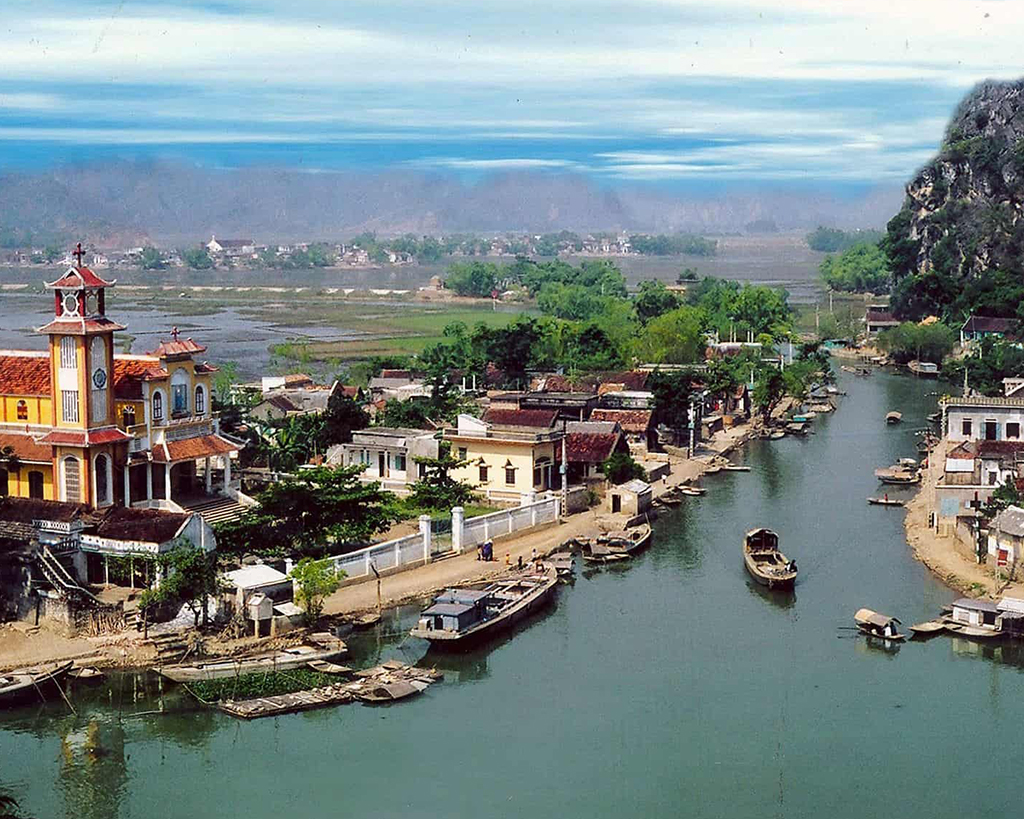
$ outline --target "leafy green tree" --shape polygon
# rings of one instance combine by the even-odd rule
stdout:
[[[351,442],[353,431],[363,429],[369,425],[369,414],[351,398],[338,390],[329,398],[327,406],[321,416],[322,423],[318,445],[320,451],[325,451],[331,445]]]
[[[850,247],[837,256],[829,255],[822,261],[819,268],[822,278],[827,286],[837,291],[866,292],[882,293],[889,291],[891,276],[888,267],[888,259],[877,244],[859,243]]]
[[[305,615],[308,625],[314,625],[322,615],[326,598],[339,588],[341,580],[346,576],[344,571],[335,570],[332,564],[326,560],[315,560],[309,557],[304,557],[294,566],[289,575],[294,580],[296,597],[300,605],[305,611]]]
[[[214,555],[184,540],[179,540],[171,550],[158,556],[155,560],[163,573],[163,577],[156,586],[144,592],[140,597],[140,608],[147,609],[164,602],[172,602],[186,605],[194,617],[194,626],[198,627],[201,618],[205,626],[207,619],[207,603],[210,596],[215,596],[220,589]]]
[[[456,506],[464,505],[473,501],[475,497],[474,488],[466,482],[451,477],[451,471],[466,466],[469,462],[452,455],[450,444],[441,441],[438,457],[413,457],[420,470],[420,479],[411,485],[410,502],[420,509],[449,510]]]
[[[191,269],[196,270],[203,270],[212,269],[214,265],[213,261],[205,247],[188,249],[181,252],[181,256],[186,265]]]
[[[899,363],[905,363],[911,360],[916,360],[939,363],[951,352],[958,338],[955,330],[940,322],[916,324],[912,322],[905,322],[897,327],[886,330],[879,334],[877,345]]]
[[[15,472],[20,468],[20,460],[11,445],[4,445],[0,447],[0,469],[4,469],[8,474]],[[9,491],[6,480],[4,484],[0,489],[0,495],[5,495]]]
[[[567,320],[580,321],[589,319],[602,310],[610,297],[602,296],[586,286],[579,284],[565,284],[558,282],[549,282],[542,287],[538,295],[538,307],[546,314]]]
[[[647,381],[654,398],[654,415],[656,423],[664,424],[676,432],[677,436],[690,425],[689,413],[695,375],[691,373],[677,370],[667,371],[654,370]]]
[[[641,282],[638,294],[634,298],[633,303],[637,317],[641,324],[646,325],[650,320],[679,307],[681,303],[680,299],[672,292],[667,289],[664,283],[659,280],[648,280]]]
[[[866,230],[844,231],[839,229],[820,226],[806,236],[807,245],[813,250],[829,253],[842,252],[856,245],[865,243],[876,244],[882,237],[881,232],[874,230]]]
[[[686,267],[677,275],[676,282],[679,284],[694,282],[698,281],[698,274],[695,268]]]
[[[775,409],[780,404],[786,393],[787,385],[786,380],[781,370],[774,366],[763,366],[756,376],[754,389],[751,397],[754,405],[761,414],[763,419],[767,423]]]
[[[689,306],[681,306],[649,321],[637,341],[636,347],[638,355],[644,362],[680,364],[699,362],[703,360],[706,347],[704,328],[705,314],[699,309]]]
[[[378,483],[363,483],[357,478],[363,467],[353,466],[342,468],[312,468],[270,486],[257,497],[259,505],[245,512],[239,521],[221,525],[217,531],[218,543],[225,552],[242,554],[248,551],[267,556],[294,554],[319,558],[327,555],[331,550],[351,551],[373,535],[387,530],[400,516],[395,512],[393,495],[380,490]]]
[[[161,270],[167,267],[166,262],[161,252],[156,247],[144,247],[138,263],[140,268],[144,270]]]
[[[386,427],[425,428],[429,426],[434,414],[434,405],[426,396],[416,396],[405,400],[395,399],[389,399],[378,416],[378,425]]]
[[[1003,392],[1002,379],[1009,377],[1024,377],[1024,349],[1020,348],[1016,342],[988,337],[981,340],[977,354],[958,360],[954,360],[943,366],[943,371],[954,384],[963,383],[965,371],[970,388],[991,396],[1000,396]]]
[[[498,286],[497,267],[489,263],[475,261],[467,263],[454,263],[449,266],[445,280],[445,286],[460,296],[469,296],[482,298],[489,297]]]
[[[643,467],[638,463],[627,453],[614,453],[600,465],[601,471],[612,485],[619,485],[635,478],[646,480],[647,474]]]

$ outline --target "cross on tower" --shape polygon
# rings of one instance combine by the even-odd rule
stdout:
[[[179,333],[179,329],[175,326],[174,326],[171,331],[172,339],[176,342],[178,339]]]
[[[76,264],[78,268],[82,268],[82,258],[84,255],[80,241],[76,246],[76,250],[72,254],[77,260]]]

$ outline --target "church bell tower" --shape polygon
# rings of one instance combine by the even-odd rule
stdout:
[[[105,290],[115,284],[102,279],[82,264],[83,251],[79,242],[74,253],[76,261],[59,279],[46,285],[54,294],[54,319],[37,331],[49,335],[50,368],[53,429],[38,442],[52,445],[55,494],[59,500],[99,507],[115,503],[115,464],[124,461],[128,436],[117,428],[113,395],[113,332],[126,329],[105,316]]]

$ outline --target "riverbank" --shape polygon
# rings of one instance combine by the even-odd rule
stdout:
[[[945,449],[935,449],[930,456],[919,490],[907,504],[904,525],[907,540],[915,557],[946,585],[966,596],[978,598],[998,599],[1006,596],[1024,598],[1024,583],[1001,580],[996,577],[990,564],[979,564],[963,554],[954,535],[942,537],[928,524],[929,512],[936,507],[936,486],[943,472],[945,459]]]

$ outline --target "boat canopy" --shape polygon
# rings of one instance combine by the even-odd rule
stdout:
[[[767,528],[760,528],[748,532],[746,536],[746,546],[749,551],[770,551],[778,549],[778,543],[779,539],[777,533]]]
[[[490,592],[486,590],[458,589],[448,589],[435,598],[435,603],[448,603],[465,604],[471,606],[488,597]]]
[[[855,621],[861,622],[883,628],[891,622],[900,623],[897,618],[878,613],[866,608],[862,608],[855,613]]]
[[[447,616],[458,617],[468,612],[472,611],[475,607],[473,604],[463,603],[438,602],[423,611],[421,615],[428,616]]]

